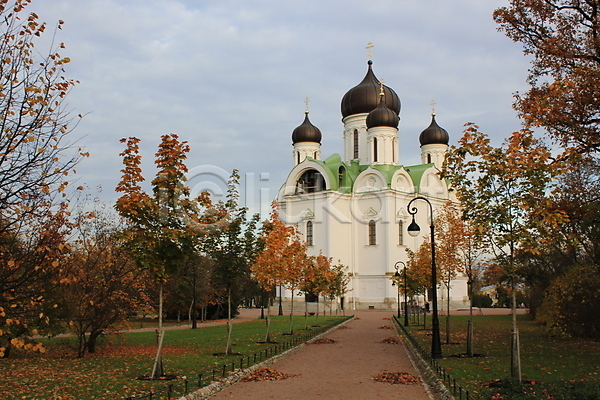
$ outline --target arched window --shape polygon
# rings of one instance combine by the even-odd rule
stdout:
[[[306,225],[306,241],[308,246],[313,246],[313,223],[312,221],[308,221]]]
[[[313,157],[316,161],[317,157],[317,152],[314,152],[313,155]]]
[[[376,223],[374,220],[370,220],[368,225],[369,245],[376,245],[377,240],[376,239]]]
[[[300,194],[309,193],[319,192],[325,190],[325,181],[321,173],[316,170],[311,169],[304,172],[298,180],[296,184],[296,194]]]
[[[429,165],[432,161],[431,156],[431,154],[427,154],[427,162]]]
[[[399,227],[399,231],[398,242],[399,245],[403,245],[403,221],[399,221],[398,223]]]
[[[354,159],[358,159],[359,157],[359,143],[358,130],[355,129],[353,135],[353,157]]]
[[[300,164],[300,152],[297,152],[297,164]]]
[[[373,138],[373,161],[376,162],[378,161],[378,153],[377,138]]]
[[[344,170],[340,167],[338,170],[338,187],[340,190],[343,186],[343,180],[344,174],[343,176]]]

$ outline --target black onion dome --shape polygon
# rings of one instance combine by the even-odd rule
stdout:
[[[368,60],[368,70],[366,75],[361,83],[348,91],[343,97],[341,104],[341,109],[342,117],[344,118],[350,115],[362,113],[368,113],[373,110],[378,106],[380,89],[379,81],[375,76],[372,70],[372,61]],[[400,113],[400,99],[393,89],[383,85],[385,96],[385,105],[391,110],[398,114]]]
[[[373,110],[369,113],[366,119],[366,125],[368,129],[374,127],[388,127],[397,128],[399,123],[399,118],[398,114],[387,107],[384,100],[384,96],[380,95],[380,102],[378,106]]]
[[[320,143],[322,136],[321,131],[315,126],[311,123],[308,117],[308,112],[305,113],[305,118],[302,124],[293,130],[292,139],[293,144],[301,142],[313,142]]]
[[[438,125],[435,119],[435,114],[433,114],[431,123],[426,129],[421,132],[419,139],[421,146],[429,144],[443,144],[448,145],[449,141],[449,135],[447,131]]]

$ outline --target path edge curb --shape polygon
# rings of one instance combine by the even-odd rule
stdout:
[[[400,327],[398,321],[393,318],[394,326],[403,343],[408,356],[415,369],[419,372],[420,377],[429,395],[432,400],[455,400],[455,398],[439,378],[429,365],[421,356],[417,350],[406,336],[406,335]]]
[[[248,368],[244,369],[237,369],[229,374],[228,378],[223,381],[215,381],[191,393],[176,399],[179,400],[202,400],[207,399],[212,396],[228,387],[237,383],[245,377],[249,375],[259,368],[268,366],[283,358],[288,356],[305,347],[307,343],[316,339],[324,336],[355,319],[356,317],[354,316],[320,334],[296,346],[259,363],[255,364]]]

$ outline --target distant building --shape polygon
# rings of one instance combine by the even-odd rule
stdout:
[[[390,278],[395,272],[394,266],[397,261],[407,261],[406,248],[416,251],[429,231],[429,207],[423,200],[413,203],[419,210],[416,217],[423,234],[415,238],[407,235],[407,228],[412,220],[407,211],[407,203],[417,195],[428,197],[435,210],[448,200],[455,200],[448,188],[448,183],[440,179],[438,173],[443,163],[449,140],[448,132],[437,124],[434,113],[428,127],[420,133],[421,165],[403,166],[399,157],[399,129],[400,99],[393,89],[380,83],[374,73],[369,59],[367,73],[362,81],[346,93],[341,102],[344,144],[343,155],[334,154],[323,160],[321,156],[321,131],[310,122],[308,109],[302,124],[292,131],[294,166],[280,192],[281,216],[286,223],[296,225],[303,234],[310,247],[310,253],[316,256],[320,252],[348,266],[352,277],[344,302],[347,309],[395,309],[397,305],[397,288],[392,286]],[[466,278],[460,276],[452,285],[451,299],[454,308],[467,306]],[[440,300],[445,290],[438,290]],[[290,292],[283,296],[289,301]]]

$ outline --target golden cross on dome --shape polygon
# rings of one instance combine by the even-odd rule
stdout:
[[[431,104],[432,108],[432,114],[430,115],[434,116],[436,115],[435,110],[435,105],[437,104],[435,100],[432,100],[430,104]]]
[[[372,55],[371,50],[374,46],[372,42],[368,42],[366,48],[368,51],[368,55],[367,55],[370,60],[372,57]]]
[[[304,99],[305,105],[305,113],[308,114],[309,112],[309,101],[310,101],[308,97],[305,97],[305,101]]]

